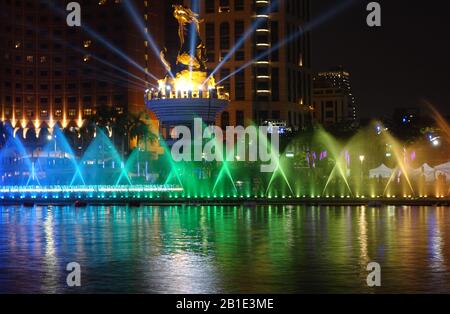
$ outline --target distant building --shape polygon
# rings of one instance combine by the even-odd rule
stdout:
[[[315,112],[315,119],[320,123],[326,125],[330,125],[338,123],[353,122],[357,122],[357,109],[356,100],[352,91],[350,78],[350,74],[342,68],[339,67],[325,72],[320,72],[314,77],[313,84],[313,105]]]

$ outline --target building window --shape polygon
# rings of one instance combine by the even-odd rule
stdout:
[[[230,116],[228,112],[226,111],[224,111],[221,115],[221,125],[222,129],[224,129],[225,130],[227,126],[230,126]]]
[[[267,111],[263,110],[265,111],[260,111],[259,113],[260,121],[263,122],[268,120],[268,111]]]
[[[244,34],[245,25],[244,21],[235,21],[235,46],[241,40]],[[245,44],[243,43],[236,52],[235,55],[235,59],[236,61],[240,61],[244,60],[245,56]]]
[[[279,101],[279,95],[280,97],[279,88],[279,69],[277,68],[272,68],[271,79],[271,85],[272,97],[272,101]]]
[[[234,8],[236,11],[240,11],[244,10],[244,0],[234,0]]]
[[[235,99],[238,100],[245,100],[245,70],[243,70],[235,74]]]
[[[226,12],[226,13],[230,12],[230,1],[228,0],[220,0],[219,12]]]
[[[207,57],[208,61],[213,62],[215,62],[215,52],[214,54],[215,48],[215,24],[213,23],[206,23],[205,28],[206,45],[207,53]]]
[[[222,50],[226,50],[230,48],[230,30],[229,23],[225,22],[220,24],[220,49]]]
[[[83,99],[84,104],[90,104],[92,100],[92,97],[90,96],[84,96]]]
[[[97,99],[98,102],[104,104],[107,102],[107,96],[103,96],[105,95],[101,96],[98,96]]]
[[[205,12],[208,13],[214,13],[215,11],[215,0],[206,0],[205,7]]]
[[[236,112],[236,125],[239,126],[244,126],[245,122],[244,116],[244,112],[239,110],[237,111]]]
[[[101,88],[106,88],[108,87],[108,83],[104,81],[100,81],[98,84],[98,87]]]

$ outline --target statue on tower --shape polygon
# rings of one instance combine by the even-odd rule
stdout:
[[[180,41],[180,48],[177,59],[177,65],[183,67],[188,67],[194,70],[206,71],[206,58],[205,54],[206,49],[200,37],[200,24],[202,21],[198,19],[198,14],[194,13],[191,9],[183,7],[182,5],[174,5],[174,16],[177,20],[179,25],[178,33]]]
[[[206,48],[200,37],[200,25],[203,21],[198,19],[198,14],[194,12],[190,9],[181,5],[173,5],[174,10],[173,15],[178,22],[178,35],[180,43],[179,51],[176,60],[175,66],[171,65],[166,58],[167,49],[165,47],[161,52],[160,57],[162,62],[166,68],[168,72],[165,78],[159,81],[160,88],[168,89],[169,85],[171,90],[191,90],[203,89],[215,88],[215,82],[213,77],[209,77],[207,70]]]

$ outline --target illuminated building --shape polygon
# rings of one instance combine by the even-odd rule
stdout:
[[[289,127],[300,128],[311,123],[311,112],[308,107],[311,103],[311,71],[310,36],[308,32],[278,49],[272,49],[282,40],[300,31],[310,18],[310,0],[253,1],[241,0],[208,0],[200,2],[199,15],[204,21],[201,33],[206,49],[209,69],[214,70],[215,79],[230,93],[231,103],[216,121],[217,125],[247,125],[253,122],[262,123],[268,120],[285,122]],[[242,45],[238,45],[239,40],[255,26],[256,27]],[[236,71],[250,62],[252,64],[241,71]],[[185,1],[185,5],[190,5],[191,1]]]
[[[315,110],[315,117],[317,121],[325,125],[330,125],[345,122],[355,122],[357,119],[357,109],[356,100],[351,87],[350,74],[341,67],[339,67],[326,72],[320,72],[314,77],[313,84],[313,102]]]
[[[64,127],[81,125],[84,120],[95,113],[96,108],[104,105],[114,107],[118,113],[127,111],[138,112],[145,110],[141,91],[146,88],[150,76],[145,72],[151,69],[157,69],[158,60],[153,56],[149,45],[128,16],[122,2],[118,0],[93,1],[89,0],[77,1],[81,4],[82,22],[81,27],[69,27],[66,23],[66,9],[67,1],[55,0],[25,0],[21,1],[1,0],[2,16],[0,20],[0,87],[1,119],[10,123],[15,128],[51,128],[57,123]],[[136,8],[145,24],[150,28],[155,26],[150,26],[150,18],[153,10],[148,1],[133,1]],[[151,20],[156,23],[158,17],[155,13]],[[156,28],[155,37],[162,33]]]

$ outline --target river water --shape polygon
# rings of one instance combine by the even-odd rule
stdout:
[[[152,206],[137,208],[109,206],[81,208],[67,207],[43,207],[27,208],[4,206],[0,208],[0,293],[243,293],[450,293],[450,208],[440,207],[317,207],[295,206],[228,207],[160,207]],[[381,268],[381,287],[372,288],[367,286],[367,264],[377,262]],[[80,265],[81,287],[69,287],[65,280],[70,273],[65,267],[73,261]]]

